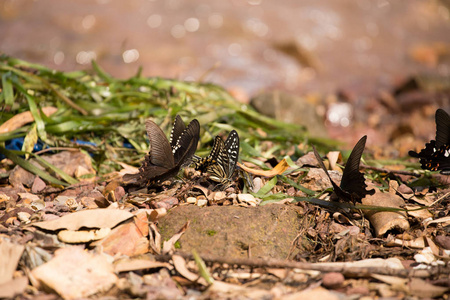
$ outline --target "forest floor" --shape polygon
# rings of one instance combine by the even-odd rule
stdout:
[[[113,78],[94,63],[91,71],[59,72],[10,57],[2,57],[0,64],[2,79],[2,112],[0,117],[0,248],[0,273],[0,297],[20,299],[134,298],[163,299],[290,299],[319,297],[323,299],[354,298],[447,298],[450,287],[450,227],[449,176],[421,169],[418,160],[407,156],[408,150],[418,151],[430,140],[429,133],[435,131],[434,112],[446,104],[449,94],[444,78],[415,77],[359,109],[354,121],[358,133],[369,136],[360,167],[368,187],[375,193],[353,200],[331,201],[333,186],[314,154],[312,144],[316,147],[333,181],[339,186],[350,152],[343,144],[328,137],[310,134],[307,127],[288,123],[263,115],[247,104],[238,101],[218,85],[135,76],[125,80]],[[216,134],[225,139],[231,130],[237,130],[240,138],[239,162],[226,185],[218,185],[205,174],[188,167],[169,180],[138,188],[130,188],[122,179],[124,174],[137,172],[149,150],[144,123],[150,118],[169,136],[173,120],[178,113],[186,123],[196,118],[200,124],[200,142],[196,154],[204,158],[208,155]],[[283,108],[302,102],[302,113],[325,128],[323,120],[314,110],[315,104],[329,109],[334,103],[316,104],[317,100],[268,94],[268,103],[286,103]],[[369,139],[373,131],[389,133],[389,143],[375,143]],[[387,109],[398,111],[398,119],[389,119],[384,113]]]

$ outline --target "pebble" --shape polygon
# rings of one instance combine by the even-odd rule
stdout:
[[[237,198],[239,202],[243,202],[247,203],[252,206],[256,206],[258,204],[257,201],[253,195],[249,194],[239,194],[238,193]]]
[[[202,207],[206,206],[208,202],[208,200],[206,199],[198,199],[197,204],[197,206]]]
[[[343,283],[345,279],[345,278],[341,273],[335,272],[331,272],[324,275],[322,281],[322,285],[326,288],[330,288],[334,289],[335,288],[339,288]]]
[[[191,204],[195,204],[197,200],[195,197],[187,197],[186,202]]]

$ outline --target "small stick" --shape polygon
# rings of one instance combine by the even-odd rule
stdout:
[[[247,258],[232,258],[218,257],[206,255],[202,255],[201,257],[205,262],[254,267],[269,268],[291,268],[309,270],[314,270],[324,272],[339,272],[345,274],[346,276],[369,277],[374,274],[378,274],[403,277],[404,278],[414,277],[421,278],[427,278],[434,275],[445,274],[450,274],[450,268],[438,266],[427,270],[403,269],[399,269],[380,267],[356,267],[348,266],[348,263],[309,263],[283,260],[271,259]],[[155,257],[157,261],[162,261],[167,262],[171,260],[171,255],[156,255]],[[193,259],[192,254],[177,252],[176,254],[188,259]]]

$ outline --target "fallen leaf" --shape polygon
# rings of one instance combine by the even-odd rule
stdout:
[[[68,247],[57,250],[53,259],[46,263],[32,270],[33,276],[42,284],[52,289],[65,299],[70,299],[83,298],[101,292],[109,290],[117,280],[112,264],[108,262],[105,256],[92,254],[84,250],[80,247]]]
[[[248,167],[238,162],[237,161],[237,165],[245,171],[252,174],[259,176],[270,177],[268,178],[273,177],[277,175],[279,175],[286,171],[289,167],[288,163],[287,163],[286,159],[284,159],[278,163],[273,169],[269,170],[265,170],[253,169]]]
[[[105,237],[110,233],[111,229],[109,228],[100,228],[102,229],[84,230],[77,231],[67,230],[61,230],[57,235],[59,240],[66,243],[84,243],[101,239]]]
[[[307,289],[303,291],[290,294],[286,295],[279,299],[284,300],[307,299],[315,299],[332,300],[336,300],[340,299],[338,295],[322,287],[318,287],[311,289]]]
[[[186,266],[186,262],[183,257],[182,257],[178,255],[172,255],[172,258],[173,264],[176,270],[184,277],[192,282],[197,282],[201,284],[202,285],[206,286],[208,285],[204,278],[203,278],[198,274],[196,274],[188,270]]]
[[[374,228],[376,236],[382,236],[389,230],[396,228],[406,231],[410,228],[408,220],[406,218],[406,213],[402,211],[393,212],[389,211],[363,210],[364,214],[370,222]],[[388,193],[383,193],[376,189],[376,193],[372,195],[369,195],[362,199],[362,204],[367,205],[385,207],[399,208],[404,205],[404,200],[399,196]]]
[[[163,267],[169,269],[169,270],[173,269],[172,265],[168,263],[150,260],[148,259],[125,259],[114,263],[114,269],[115,273],[126,272],[140,270],[148,269],[161,268]]]
[[[12,298],[16,295],[22,294],[25,290],[28,284],[28,279],[26,276],[22,276],[13,279],[0,285],[0,298]]]
[[[0,257],[8,259],[0,259],[0,285],[11,280],[16,269],[20,258],[24,249],[23,245],[12,243],[4,239],[0,239]]]
[[[163,249],[162,254],[167,254],[173,251],[174,247],[174,245],[178,240],[184,233],[187,229],[189,227],[190,221],[188,221],[178,232],[167,241],[164,241],[163,245]]]
[[[72,213],[55,220],[34,223],[31,225],[42,229],[54,231],[63,229],[72,230],[77,230],[82,227],[89,228],[111,228],[124,221],[133,217],[133,214],[127,211],[118,209],[93,209],[91,210],[85,210]]]
[[[149,226],[149,243],[150,247],[156,254],[160,254],[161,252],[161,236],[156,225],[152,222]]]
[[[338,151],[331,151],[325,156],[328,158],[329,164],[330,165],[329,168],[330,170],[334,170],[339,172],[343,172],[341,168],[337,166],[337,160],[338,162],[339,158],[342,158],[341,153]]]
[[[10,132],[21,127],[26,124],[31,122],[35,120],[34,119],[30,111],[28,111],[17,114],[5,122],[0,126],[0,134]],[[57,111],[57,108],[53,107],[43,107],[42,109],[43,113],[47,116],[51,115]]]

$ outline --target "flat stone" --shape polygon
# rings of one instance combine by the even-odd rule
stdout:
[[[169,211],[165,217],[161,218],[158,225],[162,240],[169,240],[189,220],[190,225],[179,240],[181,251],[188,253],[195,249],[202,255],[210,255],[234,258],[247,258],[250,251],[252,257],[262,257],[284,259],[288,256],[292,241],[296,238],[301,225],[301,208],[296,206],[276,205],[268,205],[252,207],[226,206],[214,206],[200,207],[193,205],[178,206]]]

